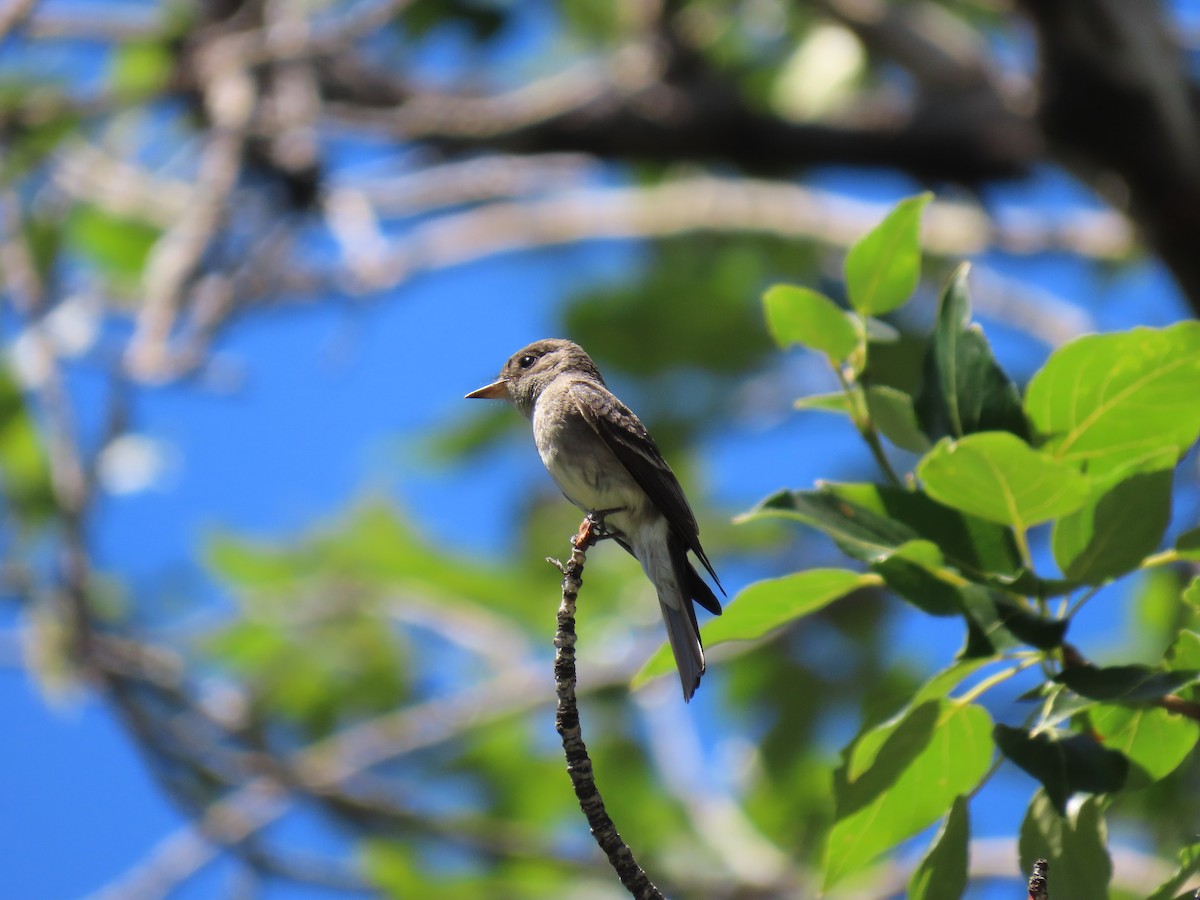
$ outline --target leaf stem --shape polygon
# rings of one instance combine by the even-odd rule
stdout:
[[[860,384],[851,382],[837,364],[830,360],[832,367],[841,386],[851,401],[851,416],[857,430],[866,443],[887,481],[895,487],[904,488],[904,483],[890,463],[887,457],[871,418],[864,391]]]
[[[1026,529],[1022,527],[1014,527],[1013,531],[1019,554],[1021,560],[1026,569],[1031,575],[1035,574],[1033,567]]]
[[[974,702],[977,698],[990,689],[1038,663],[1040,656],[1032,656],[1017,664],[992,675],[977,684],[961,697],[957,698],[957,702],[964,703]]]
[[[1065,618],[1069,619],[1075,616],[1084,605],[1101,590],[1102,585],[1097,585],[1090,588],[1082,594],[1078,600],[1073,604],[1067,612]]]
[[[984,691],[1036,663],[1041,654],[1034,655],[1032,654],[1018,665],[994,675],[982,682],[960,699],[965,702],[977,696]],[[968,799],[973,799],[987,784],[996,773],[1005,760],[1003,753],[997,753],[991,767],[976,786],[968,795]]]
[[[1172,548],[1147,557],[1143,560],[1139,567],[1144,569],[1176,562],[1181,561],[1182,558],[1176,549]]]

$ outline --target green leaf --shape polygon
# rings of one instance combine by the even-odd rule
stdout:
[[[1019,438],[1007,432],[984,432],[969,435],[956,441],[942,439],[919,464],[917,473],[929,495],[939,502],[992,521],[1009,525],[1021,531],[1039,523],[1071,513],[1087,502],[1090,487],[1087,479],[1072,468],[1032,449]]]
[[[496,445],[501,438],[514,430],[514,418],[508,404],[482,404],[485,409],[479,410],[475,408],[438,430],[431,432],[424,432],[417,438],[417,446],[421,461],[433,467],[447,468],[477,457],[485,450]],[[525,424],[517,420],[516,425]]]
[[[297,564],[298,560],[291,552],[271,547],[259,547],[227,535],[215,535],[206,542],[205,555],[207,564],[217,576],[242,589],[255,590],[282,590],[310,576],[309,568]]]
[[[862,380],[872,386],[886,386],[901,390],[915,397],[919,390],[922,378],[922,369],[927,349],[927,340],[910,332],[902,332],[896,341],[888,342],[870,341],[867,351],[867,366]]]
[[[460,867],[452,872],[436,866],[420,848],[413,848],[413,842],[396,839],[370,838],[359,843],[357,863],[367,881],[376,888],[370,895],[403,900],[416,897],[435,897],[439,900],[471,900],[484,896],[526,896],[532,898],[552,895],[536,891],[530,886],[537,881],[526,871],[519,887],[504,884],[509,872],[503,869],[493,871],[489,877],[473,872],[463,873]]]
[[[205,649],[216,659],[242,675],[256,675],[285,657],[288,651],[288,643],[281,629],[261,622],[241,621],[232,624],[206,639],[204,643]]]
[[[1122,625],[1124,661],[1157,665],[1187,619],[1189,610],[1181,602],[1181,573],[1178,568],[1161,565],[1151,565],[1138,572],[1132,582],[1133,591],[1124,605],[1125,614]]]
[[[577,285],[561,314],[564,335],[583,337],[590,354],[604,372],[633,376],[646,387],[646,400],[653,399],[655,379],[677,377],[681,369],[687,370],[700,409],[722,395],[732,395],[741,379],[722,377],[760,371],[777,354],[763,322],[762,311],[748,307],[746,297],[759,295],[764,285],[783,277],[798,279],[812,275],[805,251],[794,242],[762,237],[733,241],[726,236],[698,233],[683,237],[645,243],[645,256],[637,278],[610,280]],[[671,417],[702,418],[698,410],[673,403],[667,411]],[[696,315],[688,298],[703,296],[703,315]],[[653,428],[661,447],[661,427]],[[646,417],[645,404],[638,403],[639,411]],[[440,7],[445,0],[429,0]]]
[[[909,878],[907,896],[908,900],[958,900],[965,892],[968,880],[968,847],[970,831],[968,801],[963,795],[955,798],[949,813],[925,856]]]
[[[82,204],[75,207],[68,220],[67,234],[70,241],[78,251],[92,260],[99,268],[125,286],[136,284],[141,275],[152,248],[160,235],[159,228],[141,220],[116,216],[90,205]]]
[[[754,640],[793,620],[815,612],[835,600],[861,588],[882,583],[877,575],[838,569],[815,569],[778,578],[757,582],[743,589],[728,606],[721,617],[710,620],[701,631],[704,647],[709,648],[725,642]],[[634,677],[632,684],[636,687],[653,678],[671,671],[674,665],[670,645],[664,642]]]
[[[1182,601],[1195,606],[1200,606],[1200,575],[1196,575],[1192,580],[1188,582],[1188,586],[1183,588]]]
[[[1174,900],[1179,896],[1194,874],[1200,871],[1200,842],[1183,848],[1180,852],[1180,866],[1172,875],[1149,896],[1147,900]]]
[[[1089,709],[1088,720],[1107,748],[1120,750],[1132,763],[1127,788],[1146,787],[1164,778],[1178,767],[1190,754],[1200,739],[1200,723],[1171,713],[1159,707],[1132,708],[1118,705],[1100,704]]]
[[[800,398],[794,401],[793,408],[800,411],[811,410],[839,413],[849,415],[851,411],[851,403],[850,398],[844,391],[824,394],[812,395]]]
[[[803,287],[781,284],[769,288],[763,298],[768,329],[776,343],[784,350],[798,344],[824,353],[836,360],[844,360],[852,354],[859,344],[859,336],[848,314],[822,293]]]
[[[846,287],[852,307],[864,316],[884,314],[901,306],[911,297],[919,281],[921,262],[920,229],[923,210],[932,198],[932,194],[926,193],[902,200],[877,226],[851,246],[845,260]]]
[[[1011,530],[999,524],[955,510],[936,502],[924,493],[872,484],[831,483],[822,485],[819,493],[831,493],[857,509],[854,516],[864,522],[867,514],[874,514],[909,529],[907,533],[937,544],[949,566],[970,580],[1024,595],[1047,598],[1068,593],[1078,586],[1073,582],[1040,579],[1023,569]],[[858,557],[875,564],[886,561],[895,548],[891,550],[874,547],[871,555]],[[776,512],[787,507],[792,495],[784,492],[770,499],[776,506]],[[884,568],[873,566],[882,574],[886,574]]]
[[[1076,693],[1088,698],[1103,701],[1134,704],[1144,703],[1174,692],[1200,679],[1200,671],[1192,670],[1158,671],[1142,665],[1103,667],[1087,665],[1071,667],[1056,675],[1054,680],[1065,685]]]
[[[963,605],[957,589],[945,572],[942,554],[934,543],[923,540],[915,540],[901,545],[893,552],[871,564],[872,569],[880,575],[891,589],[927,614],[938,616],[956,615],[963,612]]]
[[[1181,599],[1186,603],[1196,606],[1200,606],[1200,576],[1195,576],[1184,589],[1181,595]]]
[[[15,129],[6,139],[6,152],[0,159],[0,184],[12,184],[42,162],[61,144],[77,134],[81,124],[81,117],[72,110],[73,105],[63,98],[61,103],[45,95],[46,84],[23,86],[19,88],[23,95],[34,89],[44,96],[38,105],[45,105],[45,110],[38,113],[38,120]],[[56,111],[55,106],[63,106],[63,111]],[[0,103],[0,109],[6,104]]]
[[[382,890],[387,897],[408,897],[425,885],[412,858],[412,850],[401,842],[382,839],[370,839],[362,843],[359,852],[359,863],[367,879]]]
[[[881,319],[869,317],[865,319],[855,319],[854,322],[861,325],[863,338],[874,344],[895,344],[901,340],[902,333],[897,329]]]
[[[872,386],[866,392],[867,406],[873,423],[886,438],[899,448],[917,453],[925,453],[932,444],[922,431],[918,423],[911,396],[894,388],[883,386]]]
[[[24,394],[7,369],[0,367],[0,481],[5,499],[14,514],[28,524],[38,524],[50,517],[57,507],[47,459],[37,428],[25,402]]]
[[[1167,656],[1168,665],[1172,670],[1200,668],[1200,633],[1188,630],[1182,630],[1169,650]]]
[[[33,265],[38,275],[43,281],[48,280],[57,261],[63,238],[62,223],[57,217],[46,214],[31,213],[24,218],[25,237]]]
[[[1179,535],[1175,543],[1175,549],[1181,558],[1191,561],[1200,561],[1200,526],[1188,530]]]
[[[1095,900],[1109,896],[1109,883],[1112,873],[1112,864],[1107,849],[1107,834],[1101,800],[1088,797],[1070,817],[1064,817],[1043,791],[1038,791],[1033,798],[1021,827],[1019,841],[1020,866],[1023,872],[1031,871],[1035,861],[1042,857],[1049,862],[1050,896],[1055,900]]]
[[[896,555],[898,548],[920,541],[936,544],[947,565],[969,579],[1011,590],[1018,589],[1047,598],[1073,589],[1070,583],[1044,582],[1021,571],[1011,532],[998,524],[942,506],[922,493],[867,484],[832,484],[815,491],[780,491],[737,519],[739,523],[764,518],[784,518],[802,522],[826,533],[847,555],[870,564],[898,594],[931,614],[942,615],[965,608],[947,589],[953,582],[944,571],[907,552]],[[1059,645],[1066,623],[1050,623],[1021,611],[1009,600],[998,613],[991,600],[990,613],[983,618],[986,627],[1021,629],[1021,640],[1044,648]]]
[[[765,518],[784,518],[802,522],[818,529],[830,536],[844,552],[856,559],[871,562],[885,558],[901,545],[920,537],[911,529],[905,525],[844,500],[827,491],[782,491],[764,500],[755,509],[737,518],[741,522]]]
[[[956,797],[970,793],[987,772],[992,758],[991,721],[987,711],[979,706],[944,700],[930,700],[906,711],[899,717],[864,733],[848,752],[845,765],[835,776],[836,820],[827,842],[825,868],[826,889],[857,871],[884,852],[925,829],[943,815]]]
[[[1093,482],[1092,495],[1081,509],[1059,520],[1053,529],[1052,544],[1055,559],[1063,573],[1073,580],[1090,584],[1099,584],[1135,569],[1147,555],[1157,549],[1170,521],[1172,478],[1177,456],[1172,448],[1115,467],[1102,479]]]
[[[1013,599],[1011,595],[982,586],[970,585],[960,590],[959,594],[965,609],[968,626],[968,641],[961,654],[963,658],[990,657],[1004,649],[1023,643],[1046,651],[1062,644],[1068,625],[1067,620],[1046,618],[1037,615]]]
[[[338,616],[299,624],[284,611],[278,620],[264,609],[262,621],[238,620],[206,639],[204,645],[211,654],[253,684],[256,703],[271,714],[299,724],[310,736],[326,736],[341,720],[363,714],[375,714],[395,707],[407,698],[406,677],[393,633],[376,617],[348,610],[339,612]]]
[[[999,366],[981,329],[970,322],[971,312],[967,280],[970,265],[964,263],[954,272],[943,291],[934,332],[926,357],[922,390],[916,401],[916,414],[925,433],[932,438],[957,437],[983,431],[1007,431],[1023,439],[1029,439],[1029,431],[1016,386]]]
[[[153,41],[134,41],[123,45],[114,52],[109,75],[110,84],[115,94],[125,100],[135,100],[151,96],[166,86],[173,70],[175,57],[165,44]]]
[[[995,742],[1005,756],[1041,783],[1055,808],[1062,814],[1071,795],[1077,792],[1098,793],[1112,793],[1124,787],[1129,771],[1129,761],[1119,752],[1105,748],[1091,736],[1077,733],[1063,734],[1043,732],[1031,735],[1026,730],[997,724],[994,731]]]
[[[905,526],[913,534],[936,544],[950,565],[968,577],[978,579],[991,575],[1009,579],[1017,576],[1021,570],[1021,563],[1011,532],[1003,526],[959,511],[934,501],[926,493],[870,484],[851,484],[835,483],[822,486],[823,490],[866,510]]]
[[[1092,476],[1101,476],[1126,463],[1171,447],[1181,456],[1200,434],[1200,405],[1195,400],[1200,391],[1200,322],[1188,321],[1163,329],[1137,328],[1125,333],[1085,336],[1060,347],[1032,379],[1024,402],[1030,420],[1045,442],[1043,448],[1055,458],[1086,468]]]

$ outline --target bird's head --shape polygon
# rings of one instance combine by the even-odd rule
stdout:
[[[531,417],[538,398],[548,385],[557,377],[564,374],[584,377],[603,383],[599,371],[589,356],[578,344],[562,339],[544,339],[532,343],[515,353],[504,365],[497,380],[466,395],[469,399],[508,399],[527,417]]]

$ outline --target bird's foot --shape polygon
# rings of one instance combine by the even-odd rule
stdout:
[[[608,509],[590,511],[585,519],[592,523],[595,534],[595,540],[607,539],[617,537],[621,532],[617,530],[610,530],[605,519],[610,515],[624,511],[625,507],[617,507]]]
[[[579,530],[572,540],[573,545],[580,549],[584,549],[602,540],[618,537],[620,531],[609,531],[605,521],[606,517],[614,513],[623,511],[623,507],[589,511],[580,526]]]

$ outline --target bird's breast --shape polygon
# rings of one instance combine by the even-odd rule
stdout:
[[[559,487],[571,502],[584,511],[624,508],[626,514],[610,518],[610,524],[621,531],[621,521],[631,516],[640,516],[647,500],[646,496],[614,454],[580,415],[562,404],[549,405],[539,402],[533,417],[534,434],[539,454],[545,466]]]

